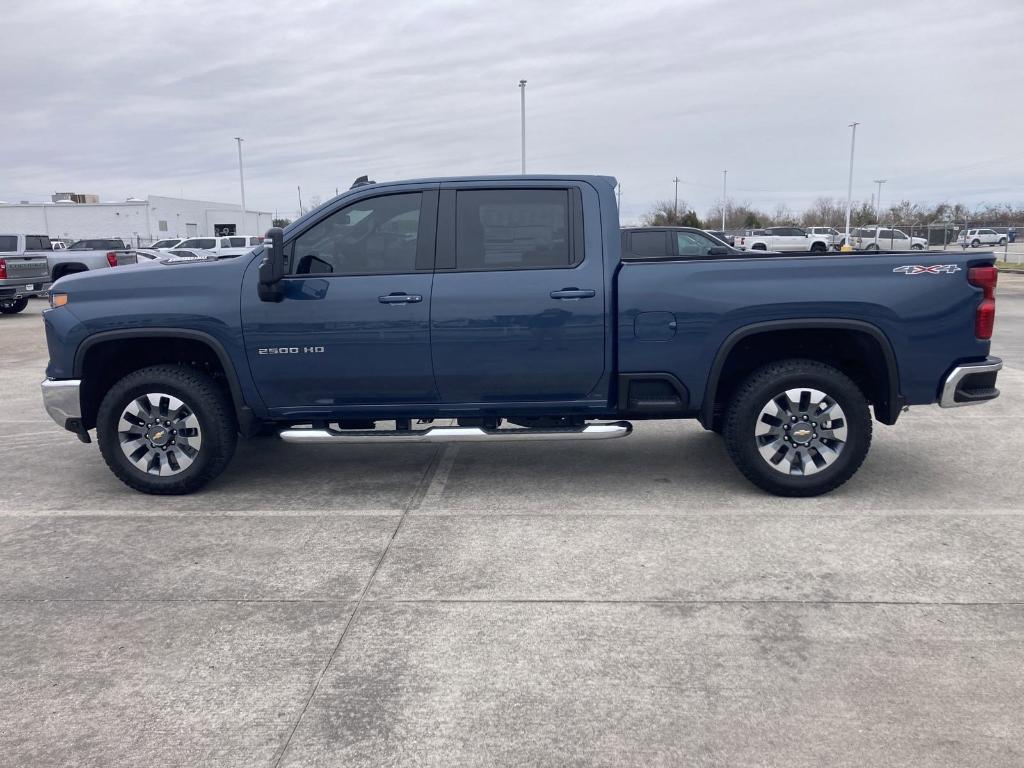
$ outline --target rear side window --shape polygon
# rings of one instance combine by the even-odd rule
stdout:
[[[17,252],[17,236],[0,235],[0,252]]]
[[[229,238],[225,238],[224,241],[225,247],[231,247],[235,248],[242,247],[246,247],[246,237],[231,237]]]
[[[262,245],[263,239],[262,237],[252,236],[248,238],[248,245],[251,247]]]
[[[457,193],[456,212],[456,266],[462,270],[544,269],[572,266],[572,249],[570,245],[570,207],[568,190],[462,190]]]
[[[663,231],[653,231],[651,232],[633,232],[630,236],[630,245],[629,249],[632,254],[643,257],[654,258],[662,258],[669,255],[667,244],[667,233]]]
[[[42,250],[51,250],[51,244],[48,236],[28,235],[30,236],[26,236],[26,250],[31,250],[35,251]]]

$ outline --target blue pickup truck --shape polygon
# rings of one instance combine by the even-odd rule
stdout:
[[[197,490],[226,468],[239,437],[272,433],[295,443],[421,443],[606,439],[627,436],[634,420],[694,418],[721,436],[736,467],[755,484],[776,495],[811,496],[832,490],[856,473],[869,448],[873,418],[891,426],[908,405],[962,406],[994,399],[1001,360],[989,356],[997,273],[991,253],[921,252],[791,256],[682,251],[671,237],[660,254],[626,253],[610,176],[518,176],[361,183],[285,228],[270,230],[263,246],[243,256],[178,261],[71,275],[56,282],[44,318],[50,358],[42,388],[46,408],[56,422],[89,443],[93,428],[107,466],[126,484],[145,493],[174,494]]]

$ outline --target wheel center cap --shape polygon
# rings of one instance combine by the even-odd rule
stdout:
[[[798,421],[793,424],[790,433],[793,441],[800,445],[806,445],[810,443],[813,438],[815,431],[814,425],[805,421]]]
[[[152,444],[156,446],[162,446],[167,444],[170,439],[170,432],[168,428],[161,426],[159,427],[154,427],[147,432],[147,437]]]

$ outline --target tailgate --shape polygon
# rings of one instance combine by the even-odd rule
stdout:
[[[6,272],[8,281],[25,281],[49,278],[49,270],[46,256],[34,255],[27,256],[5,256],[1,257],[6,264]]]

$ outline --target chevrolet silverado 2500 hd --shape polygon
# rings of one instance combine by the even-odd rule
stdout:
[[[730,458],[753,483],[775,494],[803,496],[827,492],[853,476],[868,452],[874,419],[893,425],[905,405],[961,406],[995,399],[1000,360],[989,356],[997,275],[992,254],[935,252],[826,255],[686,254],[668,248],[659,257],[623,259],[612,178],[595,176],[516,176],[360,184],[282,229],[270,230],[262,247],[249,254],[82,273],[56,282],[44,318],[50,358],[42,390],[46,408],[56,422],[89,443],[94,428],[101,452],[114,475],[141,492],[165,494],[192,492],[222,472],[231,457],[238,437],[276,431],[287,442],[323,444],[586,440],[627,436],[633,420],[694,418],[723,436]]]

